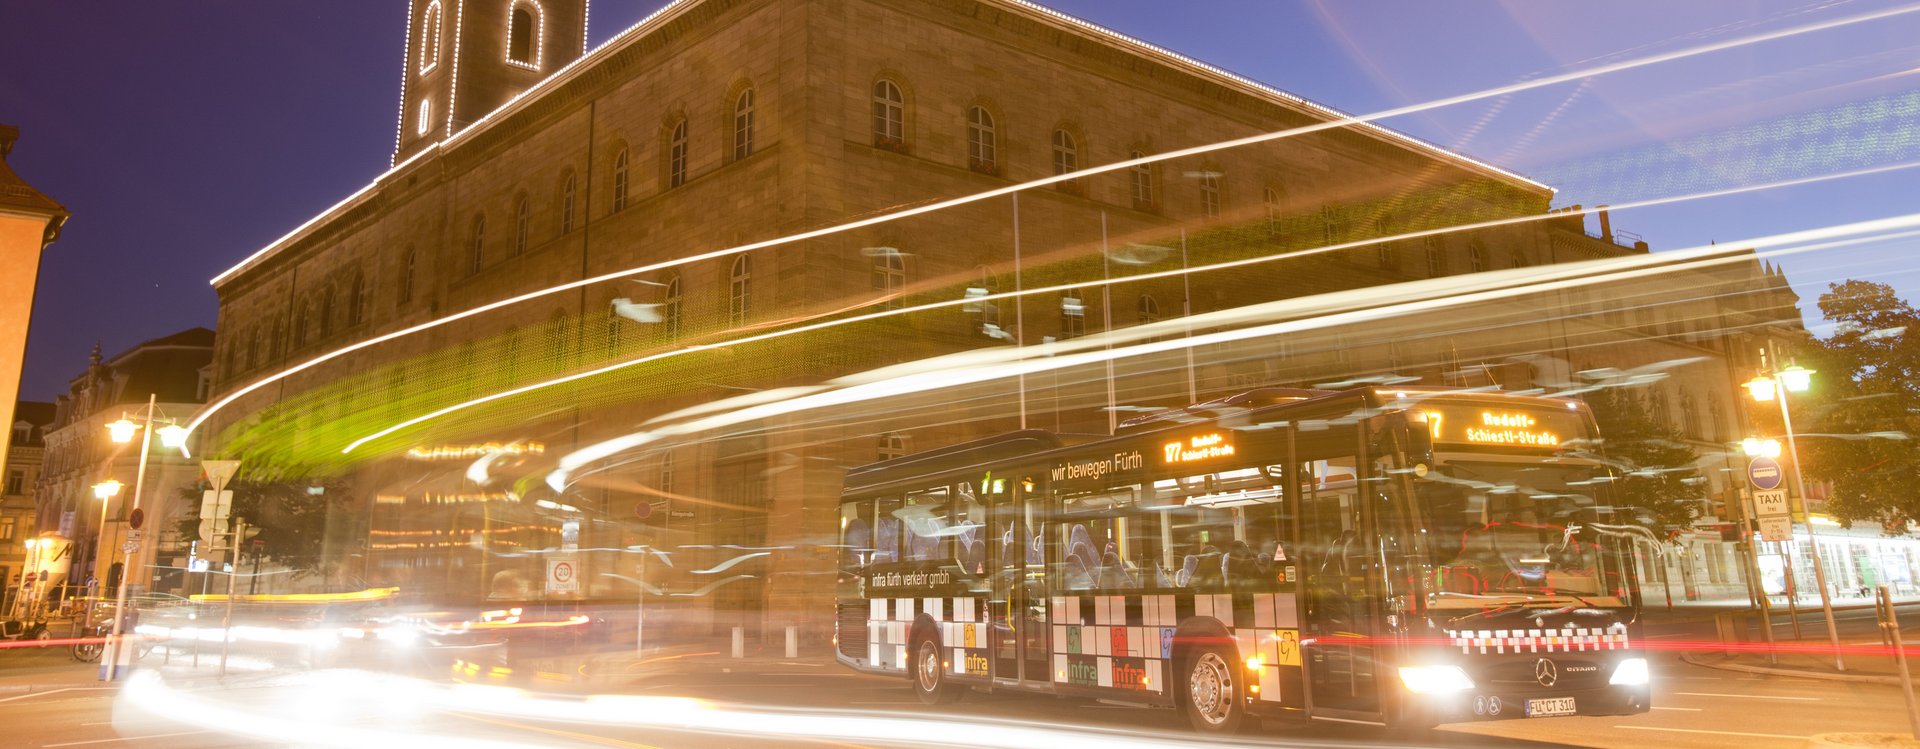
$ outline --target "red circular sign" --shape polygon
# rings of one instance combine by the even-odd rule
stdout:
[[[564,583],[570,581],[574,575],[572,564],[567,562],[562,562],[554,565],[552,573],[554,581]]]
[[[141,528],[144,522],[144,510],[141,508],[133,508],[129,514],[128,523],[131,529],[137,530]]]

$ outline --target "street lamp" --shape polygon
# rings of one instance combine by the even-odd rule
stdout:
[[[136,432],[140,432],[140,448],[135,482],[131,499],[135,513],[139,512],[148,460],[154,436],[158,434],[163,447],[179,449],[184,454],[188,429],[168,422],[163,426],[157,415],[157,394],[151,394],[146,409],[136,419],[125,416],[106,425],[111,441],[121,444],[132,442]],[[120,658],[126,654],[122,641],[128,588],[142,558],[141,545],[134,535],[139,529],[135,528],[129,530],[125,551],[125,559],[116,595],[115,615],[108,653],[102,668],[101,680],[111,681],[115,677]],[[95,486],[96,496],[103,500],[100,540],[104,545],[108,499],[117,494],[122,484],[110,479]]]
[[[1808,495],[1805,488],[1804,475],[1785,394],[1806,392],[1811,386],[1811,377],[1815,372],[1795,364],[1763,373],[1744,384],[1756,402],[1774,401],[1778,403],[1797,490],[1804,507]],[[1813,535],[1813,523],[1809,517],[1808,527],[1810,554],[1829,638],[1834,650],[1835,670],[1845,671],[1845,667],[1831,601],[1817,539]],[[1777,361],[1777,354],[1769,357],[1768,362]],[[1778,446],[1775,442],[1774,455],[1778,454]]]
[[[1741,446],[1744,454],[1750,457],[1759,457],[1778,458],[1782,453],[1779,441],[1771,439],[1763,439],[1750,437],[1742,440]]]

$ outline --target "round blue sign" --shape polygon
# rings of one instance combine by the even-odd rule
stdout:
[[[1766,457],[1756,457],[1749,462],[1748,477],[1753,486],[1761,490],[1775,490],[1782,484],[1783,474],[1781,466],[1776,460]]]

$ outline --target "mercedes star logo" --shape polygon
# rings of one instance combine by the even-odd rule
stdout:
[[[1552,687],[1557,683],[1558,675],[1558,670],[1554,662],[1545,658],[1536,659],[1533,670],[1536,682],[1543,687]]]

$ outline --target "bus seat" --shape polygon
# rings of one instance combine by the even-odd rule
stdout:
[[[1105,554],[1099,569],[1098,582],[1100,588],[1131,588],[1136,587],[1134,576],[1128,571],[1116,551],[1109,550]]]
[[[1175,575],[1174,584],[1178,587],[1188,587],[1192,582],[1192,577],[1199,564],[1199,557],[1195,555],[1186,555],[1181,569]]]

